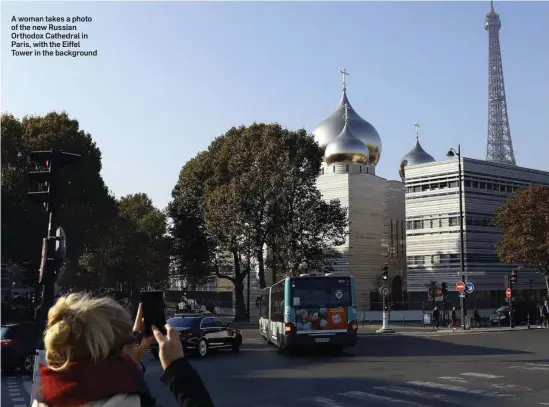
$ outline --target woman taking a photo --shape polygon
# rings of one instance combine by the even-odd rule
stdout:
[[[120,304],[109,298],[93,298],[85,294],[76,293],[60,298],[49,311],[44,341],[48,366],[39,365],[38,389],[32,407],[76,407],[87,405],[94,407],[153,407],[156,401],[144,381],[144,367],[139,361],[155,339],[159,345],[159,356],[164,372],[161,379],[170,389],[181,407],[214,407],[211,398],[196,370],[185,360],[178,332],[167,325],[167,335],[163,335],[158,329],[154,329],[154,337],[143,338],[143,313],[140,305],[134,324],[129,314]]]

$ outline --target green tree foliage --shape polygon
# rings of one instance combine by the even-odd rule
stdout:
[[[43,116],[27,116],[20,120],[9,114],[1,115],[2,169],[1,191],[2,195],[2,253],[3,259],[19,264],[24,263],[30,273],[27,278],[34,281],[39,267],[41,240],[47,232],[47,215],[40,205],[30,202],[27,196],[28,191],[37,189],[37,185],[32,185],[27,174],[31,167],[27,156],[30,151],[57,148],[83,155],[78,164],[63,169],[60,181],[61,210],[55,220],[55,226],[63,226],[69,243],[68,264],[74,266],[86,247],[93,245],[96,240],[102,236],[105,227],[116,213],[115,202],[104,183],[100,174],[101,168],[101,153],[89,134],[79,128],[79,123],[71,118],[65,113],[52,112]]]
[[[257,260],[261,287],[266,287],[265,270],[266,263],[283,274],[328,267],[336,253],[328,247],[343,243],[346,226],[346,212],[337,201],[325,203],[316,187],[321,161],[321,153],[315,141],[303,130],[293,132],[282,128],[277,124],[254,124],[248,127],[232,128],[223,136],[216,139],[207,150],[185,165],[172,194],[174,198],[169,207],[169,213],[173,220],[172,233],[178,257],[187,265],[198,258],[200,264],[215,264],[214,271],[218,277],[229,279],[235,286],[237,319],[245,312],[243,298],[243,280],[250,271],[240,263],[250,254]],[[230,273],[214,261],[221,254],[231,253],[233,267]],[[180,244],[192,233],[200,243]],[[208,277],[212,271],[211,267],[195,268]],[[269,245],[271,256],[264,259],[264,246]],[[181,271],[182,276],[189,273],[188,269]],[[200,258],[197,253],[206,247]]]
[[[549,295],[549,187],[534,185],[528,187],[519,189],[515,197],[509,198],[505,204],[496,211],[494,223],[503,230],[503,234],[496,248],[498,257],[505,263],[534,266],[544,277]]]
[[[152,201],[145,193],[123,196],[118,202],[118,216],[102,240],[95,246],[89,249],[80,259],[80,264],[102,288],[111,288],[130,293],[134,302],[138,300],[139,291],[146,288],[164,288],[168,282],[171,248],[169,239],[166,234],[166,214],[154,207]]]
[[[169,231],[172,241],[172,264],[173,276],[187,280],[193,291],[197,286],[207,283],[213,276],[213,261],[215,257],[215,252],[207,237],[205,229],[204,206],[204,188],[206,183],[213,175],[212,168],[210,162],[212,155],[208,152],[202,152],[188,162],[181,170],[178,181],[172,192],[172,201],[168,204],[167,213],[171,220]]]

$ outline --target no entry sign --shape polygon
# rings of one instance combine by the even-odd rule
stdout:
[[[460,281],[456,282],[456,290],[459,292],[463,292],[465,289],[465,283],[463,281]]]
[[[507,288],[506,291],[506,297],[509,298],[512,296],[512,292],[511,288]]]

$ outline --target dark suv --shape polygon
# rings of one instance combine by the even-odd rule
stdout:
[[[25,373],[32,374],[33,372],[34,359],[36,351],[38,330],[36,324],[30,320],[26,322],[10,323],[1,325],[1,362],[2,370],[9,371],[19,368]]]

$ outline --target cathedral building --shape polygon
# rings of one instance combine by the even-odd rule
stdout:
[[[357,307],[358,311],[377,310],[381,309],[381,298],[378,292],[381,285],[381,274],[384,263],[389,265],[390,286],[392,290],[391,299],[393,303],[403,303],[406,290],[405,208],[404,195],[405,191],[403,182],[387,180],[376,175],[376,166],[381,159],[382,149],[381,137],[373,125],[361,117],[351,104],[347,95],[346,77],[348,74],[344,69],[340,71],[343,77],[341,99],[334,112],[314,129],[313,134],[325,154],[317,184],[325,200],[338,199],[348,210],[349,226],[345,244],[336,248],[342,255],[334,263],[334,271],[350,272],[354,276],[356,284]]]

